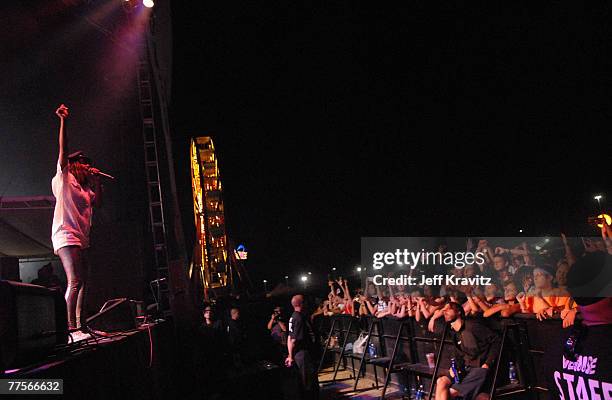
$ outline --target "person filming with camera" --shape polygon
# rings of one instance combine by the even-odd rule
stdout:
[[[273,340],[276,352],[279,354],[278,358],[280,359],[286,357],[287,349],[287,326],[284,315],[282,306],[276,306],[274,309],[269,321],[267,327]]]

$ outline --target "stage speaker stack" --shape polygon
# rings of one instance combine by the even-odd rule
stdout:
[[[56,345],[67,343],[67,314],[65,300],[59,291],[46,288],[40,286],[5,280],[0,280],[0,371],[19,368],[32,363],[43,360],[53,350]]]
[[[86,319],[86,326],[91,329],[104,332],[114,332],[131,330],[136,328],[139,323],[138,318],[143,315],[142,302],[138,301],[130,300],[126,298],[110,299],[104,304],[99,312]]]
[[[19,282],[21,281],[20,277],[19,264],[19,258],[15,257],[0,257],[0,280],[9,280]]]

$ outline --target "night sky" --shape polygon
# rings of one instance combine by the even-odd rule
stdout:
[[[436,7],[425,2],[411,2],[398,10],[377,3],[365,8],[353,2],[171,2],[174,48],[171,117],[178,186],[188,250],[194,245],[188,159],[189,136],[213,135],[222,173],[228,234],[237,243],[244,243],[250,251],[249,269],[255,279],[281,280],[283,275],[351,268],[359,262],[361,236],[481,235],[512,236],[524,229],[524,235],[598,233],[586,226],[586,218],[596,211],[595,193],[612,196],[610,180],[612,57],[609,7],[555,2],[542,5],[456,4]],[[46,57],[32,42],[24,49],[15,44],[24,28],[10,30],[3,43],[10,74],[4,76],[0,139],[0,195],[49,194],[48,176],[39,177],[40,168],[52,168],[56,150],[43,152],[41,167],[26,154],[34,139],[48,148],[54,144],[54,116],[38,111],[55,105],[58,98],[48,94],[59,85],[15,83],[36,71],[25,55],[36,54],[37,63],[55,63],[58,76],[78,67],[73,58]],[[18,14],[5,15],[4,27],[28,15],[23,6]],[[88,90],[76,87],[71,94],[74,105]],[[31,122],[36,112],[44,116],[43,121]],[[41,29],[32,41],[41,39],[46,31]],[[116,116],[117,111],[107,106],[106,114]]]
[[[593,193],[610,194],[610,119],[612,107],[609,9],[557,2],[544,6],[475,7],[466,10],[460,2],[450,8],[437,8],[413,1],[402,9],[380,8],[380,4],[362,9],[354,3],[312,2],[299,6],[278,2],[262,4],[174,2],[174,134],[215,136],[224,184],[229,234],[251,250],[253,267],[280,277],[285,271],[328,270],[330,266],[351,267],[358,263],[361,236],[478,235],[515,236],[522,227],[525,235],[597,233],[586,225],[586,217],[596,211]]]

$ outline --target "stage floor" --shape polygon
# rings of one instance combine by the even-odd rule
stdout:
[[[41,362],[16,370],[6,371],[3,379],[63,379],[63,399],[76,399],[85,400],[118,398],[137,399],[160,399],[173,398],[177,394],[173,379],[175,339],[173,326],[169,321],[143,325],[132,331],[113,333],[111,337],[99,338],[94,337],[63,346],[58,346],[54,352]]]

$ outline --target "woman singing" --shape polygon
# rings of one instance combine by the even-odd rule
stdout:
[[[98,176],[99,170],[91,167],[89,158],[85,157],[81,151],[68,155],[68,148],[65,121],[68,116],[68,108],[63,104],[55,111],[60,120],[59,135],[59,154],[57,172],[52,181],[52,190],[56,200],[52,229],[52,239],[54,251],[60,258],[67,277],[67,287],[65,298],[67,305],[69,329],[81,328],[81,315],[87,278],[87,262],[84,252],[89,246],[89,236],[92,219],[92,208],[100,205],[101,197],[101,189]]]

